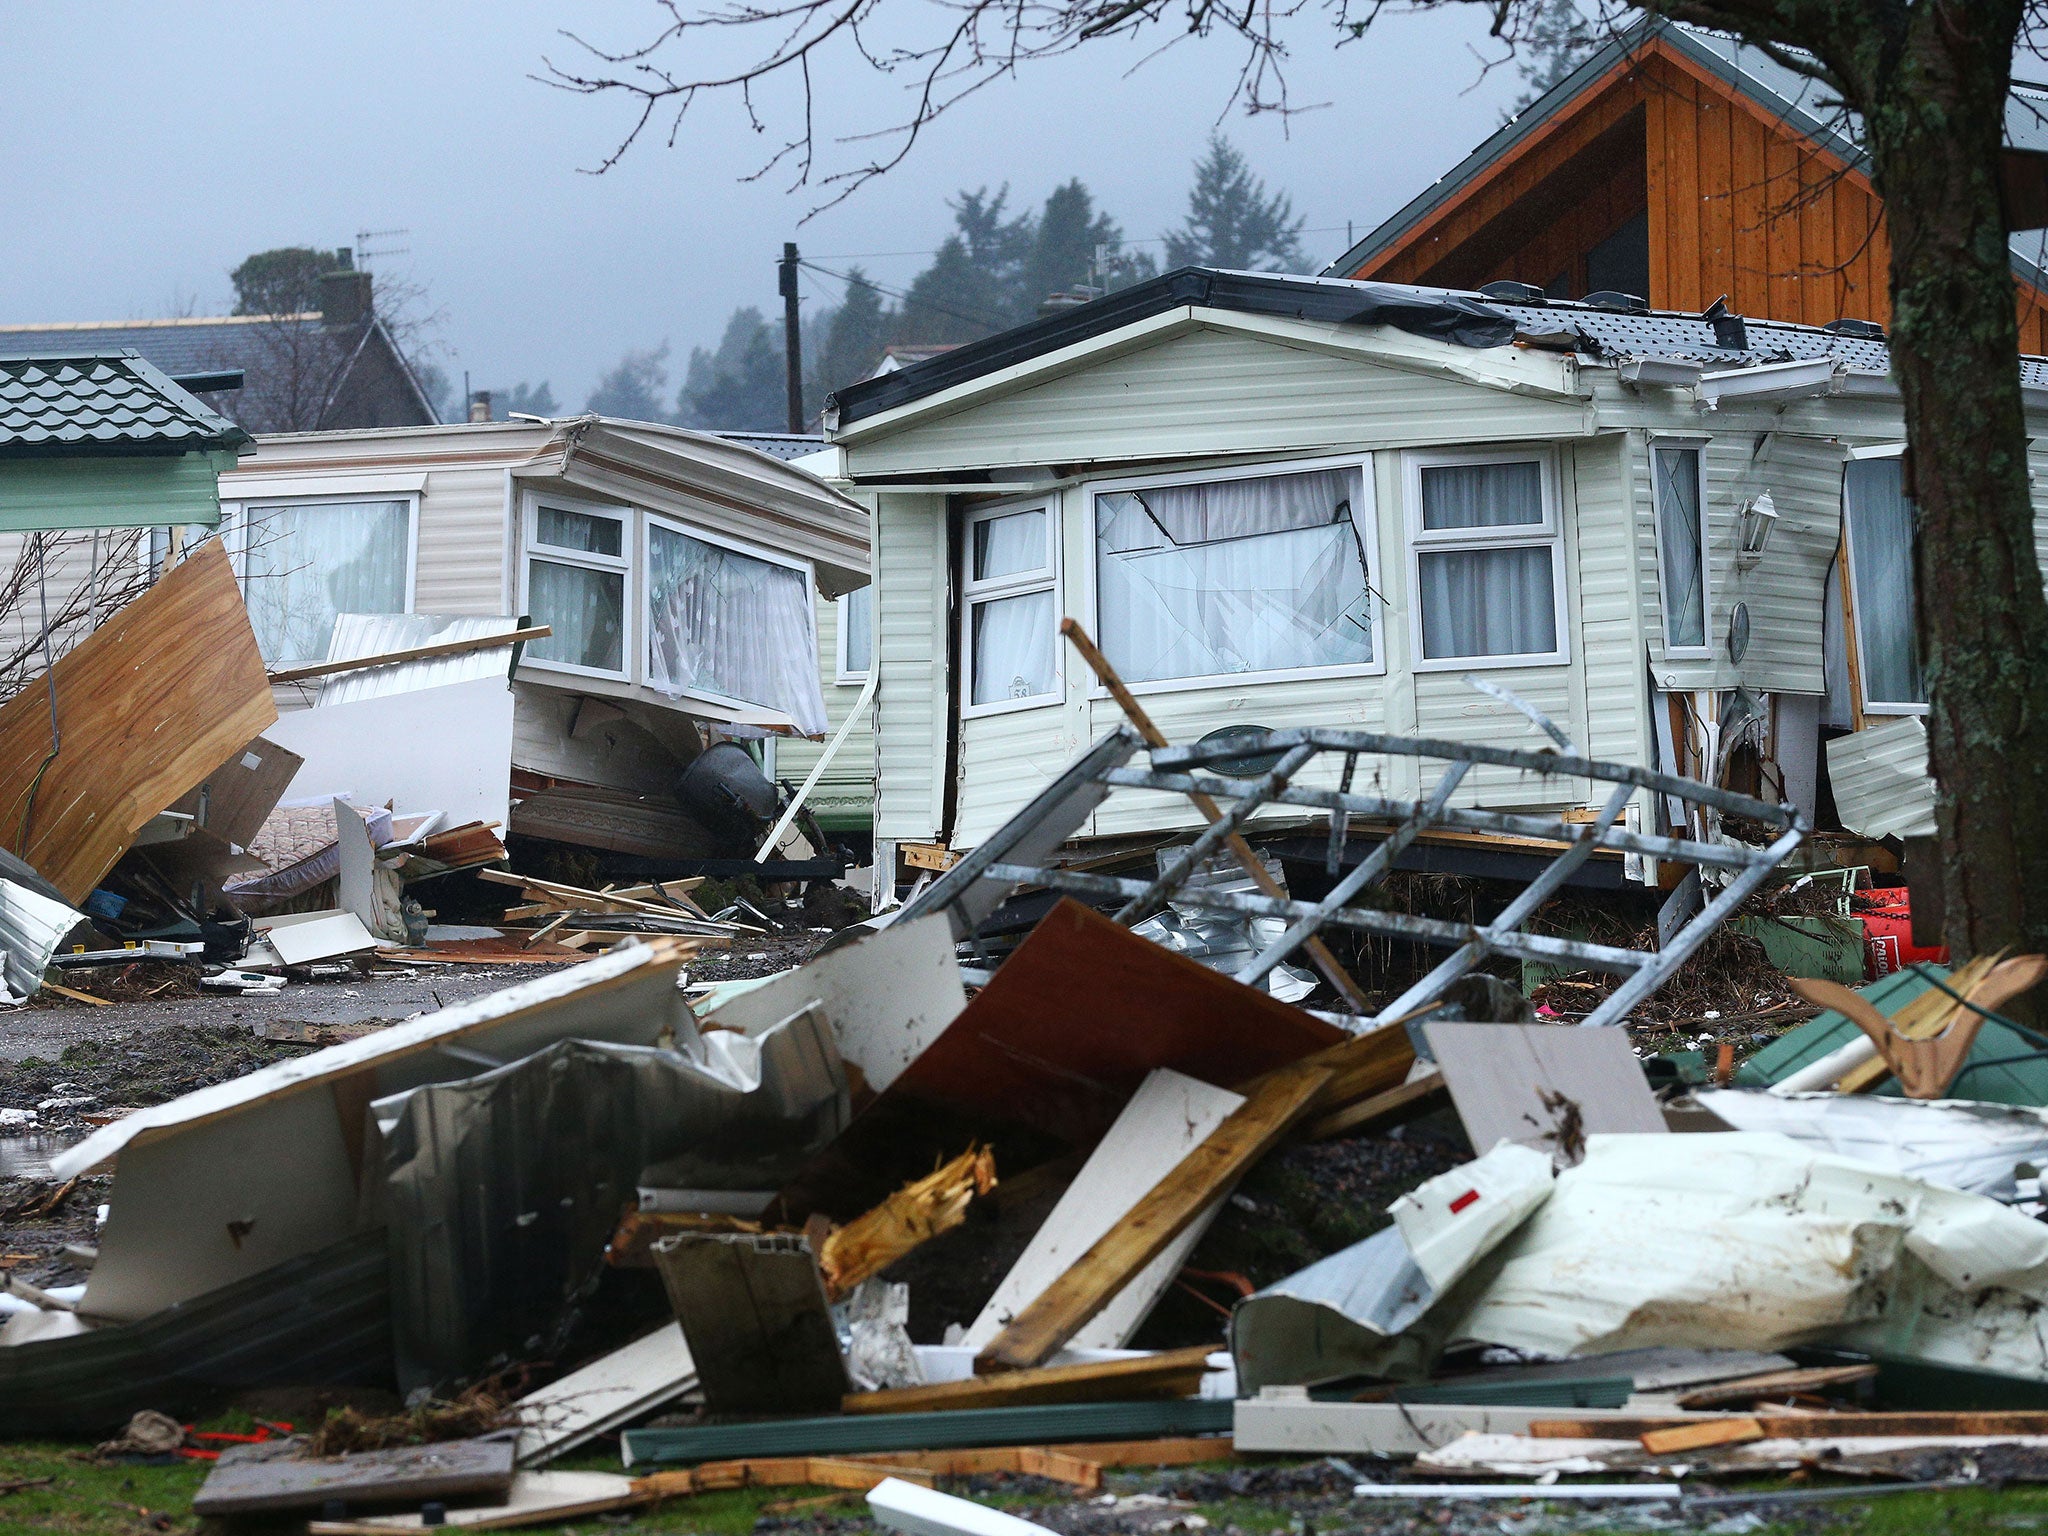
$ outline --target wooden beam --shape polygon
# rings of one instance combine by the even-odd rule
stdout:
[[[1299,1133],[1300,1139],[1315,1141],[1353,1134],[1368,1127],[1413,1118],[1434,1108],[1447,1092],[1442,1074],[1433,1072],[1425,1076],[1326,1113],[1306,1124]]]
[[[1875,1363],[1778,1371],[1717,1383],[1688,1392],[1678,1398],[1678,1406],[1685,1409],[1723,1408],[1750,1405],[1764,1398],[1816,1391],[1874,1379],[1879,1372]]]
[[[1653,1454],[1666,1454],[1757,1441],[1767,1437],[1763,1426],[1755,1418],[1729,1418],[1647,1431],[1638,1438],[1644,1449]]]
[[[1970,1412],[1856,1412],[1783,1414],[1763,1410],[1752,1416],[1770,1438],[1966,1436],[2048,1435],[2048,1411],[2032,1410]],[[1637,1438],[1651,1432],[1708,1422],[1698,1415],[1667,1415],[1662,1417],[1535,1420],[1526,1432],[1536,1438],[1601,1439]],[[1728,1416],[1718,1416],[1714,1421],[1725,1422]]]
[[[849,1414],[876,1414],[1110,1400],[1115,1401],[1157,1396],[1188,1396],[1197,1391],[1213,1346],[1203,1345],[1126,1359],[1011,1371],[938,1384],[846,1395],[841,1410]]]
[[[269,673],[269,681],[274,684],[297,682],[348,672],[510,646],[550,636],[552,627],[544,624],[519,629],[499,635],[479,636],[447,641],[359,658],[315,663]]]
[[[1310,1060],[1266,1075],[1259,1088],[1052,1285],[1027,1307],[983,1350],[976,1362],[977,1371],[1023,1370],[1041,1365],[1116,1296],[1213,1202],[1226,1196],[1245,1171],[1269,1150],[1311,1109],[1333,1075],[1330,1068]]]

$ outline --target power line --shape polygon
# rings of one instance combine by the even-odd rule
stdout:
[[[802,259],[798,264],[805,269],[836,280],[849,287],[856,282],[901,303],[933,310],[973,324],[988,326],[998,331],[1008,328],[1012,322],[985,314],[958,309],[939,301],[897,290],[863,277],[857,278],[825,268],[808,259]]]

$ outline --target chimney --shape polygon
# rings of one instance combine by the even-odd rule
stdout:
[[[372,311],[372,279],[370,273],[345,268],[327,273],[320,278],[321,313],[324,324],[335,327],[353,326],[367,319]]]
[[[493,420],[492,401],[492,393],[487,390],[479,390],[472,394],[469,411],[469,421],[473,423],[485,423]]]

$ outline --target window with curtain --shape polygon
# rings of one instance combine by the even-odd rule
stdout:
[[[325,660],[338,613],[392,614],[406,612],[411,518],[409,500],[375,501],[251,507],[244,534],[244,584],[250,620],[266,664],[276,666]]]
[[[553,633],[526,646],[525,658],[622,676],[625,671],[625,609],[628,566],[625,513],[595,512],[542,501],[533,505],[528,544],[526,610],[537,624],[549,624]]]
[[[1653,447],[1652,466],[1665,644],[1669,651],[1708,649],[1708,569],[1702,491],[1701,454],[1697,447],[1660,445]]]
[[[1371,664],[1376,658],[1366,549],[1356,513],[1363,496],[1363,470],[1348,467],[1102,492],[1095,497],[1098,627],[1104,652],[1128,682],[1138,682]]]
[[[808,572],[699,539],[652,520],[648,529],[648,683],[670,694],[692,693],[765,706],[789,715],[805,733],[818,734],[826,729]]]
[[[1913,567],[1913,519],[1911,503],[1904,496],[1900,457],[1853,459],[1845,467],[1844,505],[1849,551],[1858,663],[1866,709],[1916,712],[1927,700],[1917,640]]]
[[[1464,462],[1414,461],[1412,524],[1422,661],[1562,656],[1557,612],[1562,555],[1557,520],[1547,487],[1545,460],[1532,458],[1492,458]]]
[[[973,707],[1052,697],[1056,679],[1056,605],[1054,589],[1053,524],[1049,507],[999,509],[970,516],[966,539],[964,594],[967,610],[969,687],[967,701]]]
[[[842,682],[864,681],[871,667],[873,650],[873,586],[869,585],[847,593],[838,599],[839,639],[838,677]]]

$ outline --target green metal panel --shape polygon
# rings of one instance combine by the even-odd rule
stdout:
[[[1160,1401],[1099,1403],[769,1420],[684,1428],[629,1430],[623,1435],[627,1462],[696,1462],[742,1457],[819,1455],[1132,1439],[1228,1432],[1232,1428],[1234,1404],[1231,1400],[1175,1399]]]
[[[1771,963],[1789,975],[1825,980],[1848,986],[1858,985],[1865,977],[1865,929],[1857,919],[1824,914],[1781,916],[1743,914],[1732,920],[1731,928],[1759,941]]]
[[[1971,1063],[2027,1056],[2037,1048],[2001,1023],[1986,1021],[1980,1030],[1963,1070],[1949,1091],[1951,1097],[2035,1107],[2048,1106],[2048,1059],[2039,1058],[1973,1070]],[[1842,1014],[1829,1010],[1774,1042],[1747,1060],[1734,1077],[1739,1086],[1762,1087],[1776,1082],[1849,1042],[1860,1031]],[[1880,1013],[1893,1014],[1931,986],[1923,971],[1947,981],[1950,971],[1944,967],[1925,964],[1897,972],[1858,990]],[[1896,1079],[1888,1079],[1873,1092],[1887,1096],[1902,1096]]]
[[[0,531],[19,531],[218,524],[220,514],[217,473],[236,462],[232,450],[168,455],[0,459]]]

